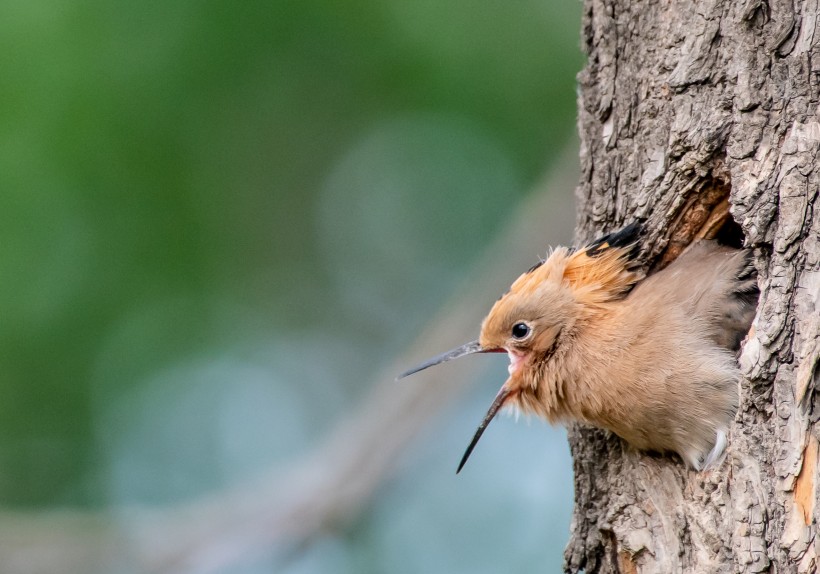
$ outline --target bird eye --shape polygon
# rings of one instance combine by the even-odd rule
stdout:
[[[530,334],[530,327],[526,323],[520,322],[513,325],[512,330],[512,334],[513,338],[518,339],[524,339]]]

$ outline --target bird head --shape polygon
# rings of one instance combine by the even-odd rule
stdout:
[[[548,359],[555,350],[560,334],[573,323],[578,314],[577,304],[570,285],[564,282],[560,266],[539,264],[518,278],[511,287],[494,305],[482,323],[479,345],[482,350],[506,351],[510,361],[509,369],[510,379],[504,384],[514,390],[523,385],[535,386],[538,382],[532,370],[533,366]]]

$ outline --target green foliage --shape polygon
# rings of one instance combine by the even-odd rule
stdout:
[[[573,129],[579,5],[540,0],[513,2],[331,0],[130,2],[89,0],[68,3],[11,0],[0,7],[0,317],[0,502],[15,507],[176,502],[288,459],[314,442],[361,393],[366,377],[410,339],[428,315],[442,303],[460,275]]]

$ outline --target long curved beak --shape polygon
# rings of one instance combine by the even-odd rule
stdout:
[[[396,381],[433,366],[468,355],[479,353],[506,352],[504,349],[487,349],[482,347],[477,339],[475,340],[436,356],[402,373],[396,377]]]
[[[505,384],[500,390],[494,400],[466,450],[457,468],[456,475],[460,472],[489,424],[490,423],[511,393]]]

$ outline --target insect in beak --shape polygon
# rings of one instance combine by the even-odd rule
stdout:
[[[401,379],[433,366],[468,355],[480,353],[486,353],[507,352],[502,348],[495,348],[487,349],[482,347],[477,339],[446,352],[436,356],[400,374],[395,380]]]
[[[456,475],[460,472],[487,427],[509,396],[511,392],[505,384],[500,390],[490,407],[487,413],[476,431],[474,436],[466,450],[457,468]]]

